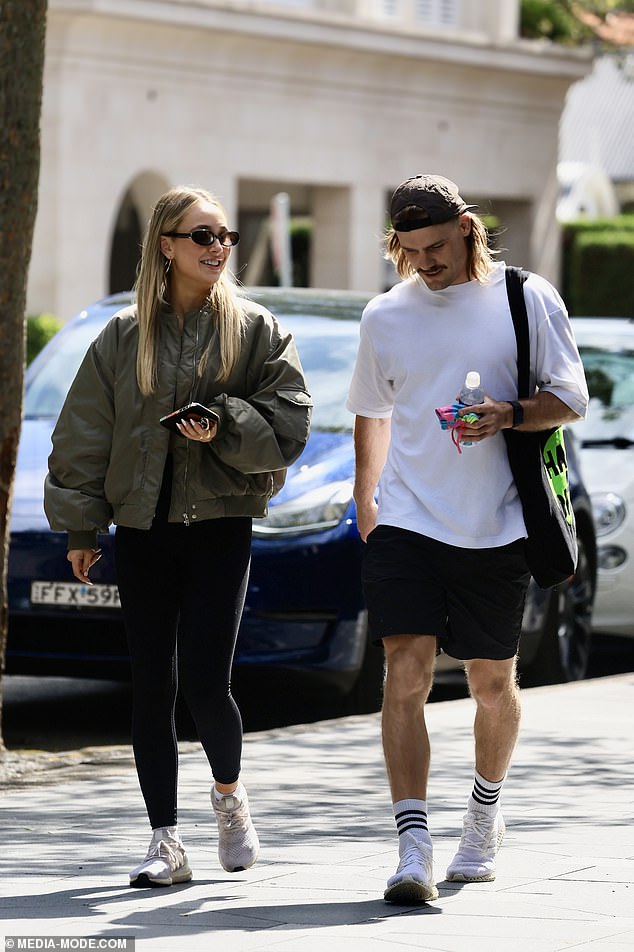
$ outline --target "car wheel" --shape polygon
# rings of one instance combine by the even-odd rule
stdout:
[[[552,590],[541,640],[536,655],[522,675],[522,685],[529,686],[566,682],[584,679],[587,673],[591,642],[591,624],[594,595],[594,585],[592,569],[583,539],[578,536],[578,561],[577,570],[573,579]]]

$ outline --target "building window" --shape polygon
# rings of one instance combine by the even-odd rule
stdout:
[[[452,26],[457,24],[457,0],[416,0],[415,9],[416,20],[421,23],[446,26]]]
[[[314,8],[320,5],[313,0],[259,0],[264,4],[270,4],[274,6],[283,7],[306,8]]]
[[[444,26],[458,26],[458,8],[460,0],[378,0],[375,6],[375,14],[385,18],[409,23],[414,22],[421,25]],[[358,10],[363,10],[363,6],[359,3]]]
[[[382,12],[384,16],[389,18],[396,17],[399,13],[400,0],[383,0],[382,5]]]

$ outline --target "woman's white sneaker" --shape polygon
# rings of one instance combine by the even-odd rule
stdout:
[[[152,839],[145,860],[130,873],[130,886],[137,887],[156,887],[167,886],[191,880],[192,874],[182,842],[175,827],[164,827],[154,829]]]
[[[218,825],[219,838],[218,845],[218,855],[221,866],[228,872],[235,872],[248,869],[255,863],[259,852],[259,839],[250,816],[247,793],[243,785],[239,784],[233,794],[225,795],[217,800],[214,786],[211,791],[211,801]]]

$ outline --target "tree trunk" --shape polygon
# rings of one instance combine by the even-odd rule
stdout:
[[[26,288],[37,202],[40,156],[40,122],[47,0],[0,0],[0,712],[2,698],[1,672],[4,668],[7,637],[7,567],[10,508],[21,421],[24,362]],[[4,749],[0,713],[0,751]]]

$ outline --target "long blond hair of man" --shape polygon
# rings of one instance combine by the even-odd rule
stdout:
[[[156,390],[158,373],[158,320],[161,306],[168,302],[169,282],[169,264],[160,247],[160,238],[163,233],[175,230],[190,207],[200,200],[214,204],[225,215],[223,207],[214,195],[198,187],[176,186],[161,196],[154,209],[144,238],[141,260],[135,285],[139,339],[136,369],[139,388],[145,397]],[[208,301],[217,322],[220,352],[220,369],[217,378],[222,381],[228,378],[238,358],[240,352],[244,314],[236,282],[226,268],[210,290]],[[198,366],[198,376],[204,372],[209,353],[208,347],[201,356]]]
[[[471,228],[469,234],[465,237],[468,252],[467,267],[468,280],[474,279],[485,284],[488,279],[495,260],[493,256],[497,253],[489,247],[487,228],[477,215],[468,212],[464,214],[471,220]],[[401,279],[405,279],[415,274],[415,270],[409,263],[406,255],[402,249],[394,227],[389,227],[385,235],[385,257],[392,261]],[[399,214],[398,220],[404,223],[409,220],[415,220],[421,217],[420,209],[414,206],[403,209]],[[456,216],[455,221],[457,227],[460,216]]]

